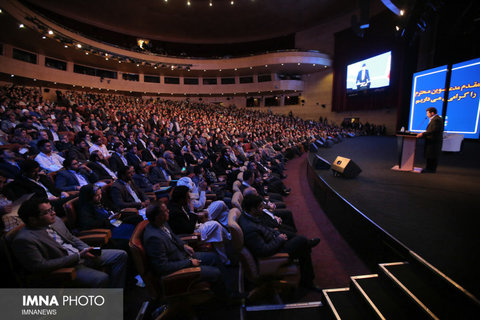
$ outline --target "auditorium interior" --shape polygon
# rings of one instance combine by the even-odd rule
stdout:
[[[135,1],[47,0],[0,0],[0,183],[1,245],[0,288],[76,288],[78,284],[75,264],[83,263],[83,249],[73,248],[79,260],[53,269],[32,270],[17,253],[14,239],[39,218],[22,221],[22,205],[46,195],[60,223],[89,246],[126,251],[126,279],[122,287],[123,319],[354,319],[478,319],[480,312],[479,197],[480,165],[479,130],[480,118],[480,2],[476,0],[139,0]],[[151,226],[170,236],[169,228],[186,244],[189,263],[160,275],[145,240]],[[283,248],[269,254],[256,254],[244,221],[260,221],[261,212],[276,223],[259,228],[279,237],[305,240],[306,256]],[[416,135],[430,125],[424,109],[438,100],[445,129],[436,174],[417,173],[428,164],[428,141]],[[106,212],[107,227],[83,228],[78,225],[87,185],[93,192],[88,200]],[[452,107],[463,99],[475,108],[463,121],[473,123],[473,132],[446,133],[456,122]],[[216,257],[224,284],[208,280],[201,259],[189,253],[190,249]],[[453,95],[456,69],[475,68],[461,94]],[[423,78],[444,71],[438,92],[418,89]],[[175,232],[173,216],[185,213],[195,232]],[[119,203],[121,183],[135,206]],[[305,286],[306,264],[313,268],[314,279]],[[249,208],[255,197],[263,199],[261,210]],[[186,206],[178,198],[183,185],[187,193]],[[415,100],[419,95],[438,94],[438,98]],[[223,210],[224,220],[213,218],[217,210]],[[72,173],[73,186],[67,185],[68,177],[62,171]],[[98,271],[111,276],[110,268],[103,266]],[[55,169],[41,157],[59,164]],[[120,226],[130,233],[119,237]]]

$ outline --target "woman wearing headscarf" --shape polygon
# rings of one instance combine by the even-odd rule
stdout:
[[[190,234],[196,232],[200,234],[202,241],[212,244],[224,264],[229,264],[230,262],[224,248],[224,241],[230,240],[230,235],[225,227],[217,220],[209,220],[210,212],[207,216],[204,212],[198,214],[193,212],[192,201],[190,197],[190,189],[186,186],[177,186],[173,191],[168,205],[169,211],[169,226],[175,234]],[[221,207],[218,203],[212,209],[212,216],[219,217],[223,216]],[[216,202],[224,203],[221,200]],[[221,220],[225,223],[224,219]]]

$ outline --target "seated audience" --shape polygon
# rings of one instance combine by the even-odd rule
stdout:
[[[171,172],[168,171],[166,160],[163,158],[159,158],[157,161],[156,166],[151,168],[149,175],[149,177],[150,181],[154,184],[159,183],[163,183],[168,182],[172,180],[172,176]]]
[[[147,162],[144,161],[139,163],[139,164],[135,169],[136,173],[133,176],[133,180],[137,186],[139,188],[144,192],[153,192],[159,189],[161,185],[157,184],[152,184],[147,176],[148,174],[148,170],[149,166],[148,166]]]
[[[81,164],[78,160],[68,158],[63,161],[63,165],[66,170],[61,170],[57,172],[55,179],[55,183],[57,188],[63,191],[78,191],[81,187],[90,183],[94,183],[98,180],[95,172],[91,169],[85,164]]]
[[[63,162],[65,159],[52,151],[52,144],[49,140],[40,140],[37,144],[37,148],[39,149],[40,153],[35,157],[35,161],[39,162],[40,167],[47,172],[55,172],[61,170],[63,167]]]
[[[266,257],[281,252],[287,252],[292,259],[298,259],[300,267],[301,275],[300,285],[304,287],[320,292],[320,289],[313,283],[314,276],[315,278],[311,257],[311,248],[318,244],[319,239],[313,239],[309,240],[303,236],[298,235],[284,231],[280,231],[264,225],[259,218],[265,213],[263,211],[264,207],[263,198],[257,195],[249,194],[244,197],[242,204],[243,211],[238,220],[238,222],[244,234],[245,245],[255,257]]]
[[[85,162],[89,160],[90,155],[88,146],[84,139],[79,138],[75,138],[74,145],[69,148],[65,153],[66,154],[66,158],[77,159],[78,161]]]
[[[223,263],[228,264],[230,263],[224,248],[224,242],[231,239],[229,232],[218,220],[209,220],[208,212],[204,212],[196,214],[192,210],[192,202],[190,196],[191,194],[187,186],[177,186],[174,189],[168,205],[170,213],[169,224],[175,234],[191,234],[195,232],[200,233],[202,241],[212,244],[219,255]],[[224,204],[223,201],[217,201],[211,211],[213,216],[223,221],[225,213],[222,209]]]
[[[77,227],[80,231],[85,230],[99,228],[106,228],[112,230],[112,238],[116,243],[120,239],[129,240],[134,230],[136,224],[143,220],[139,215],[126,214],[109,212],[102,205],[102,192],[100,187],[92,184],[84,185],[80,190],[79,199],[77,210]],[[128,248],[128,242],[123,245],[117,247]]]
[[[222,280],[222,265],[216,253],[212,252],[196,252],[189,246],[184,243],[170,228],[167,222],[169,219],[169,210],[164,203],[159,204],[155,204],[149,207],[146,214],[150,223],[146,227],[143,238],[143,242],[148,260],[154,271],[159,276],[164,276],[185,268],[194,267],[201,267],[200,280],[211,282],[214,289],[220,294],[224,294]]]
[[[20,174],[21,163],[12,150],[8,148],[4,148],[2,154],[2,158],[0,162],[0,171],[1,169],[4,175],[5,173],[5,177],[9,179],[13,179]]]
[[[115,207],[119,210],[126,208],[134,208],[139,209],[147,207],[149,205],[149,201],[144,192],[139,189],[135,184],[132,179],[134,172],[134,167],[128,166],[119,168],[118,179],[112,184],[110,192],[110,196],[113,203]]]
[[[125,267],[127,256],[126,252],[121,250],[103,249],[99,256],[92,255],[92,248],[71,234],[63,223],[57,216],[48,199],[44,198],[33,198],[24,202],[19,209],[19,216],[25,222],[25,226],[14,239],[12,244],[14,254],[24,269],[31,274],[35,274],[41,277],[42,273],[54,271],[56,269],[66,267],[75,267],[76,273],[75,284],[81,287],[88,287],[97,288],[102,287],[123,288],[125,280]],[[96,269],[108,268],[108,273]]]
[[[97,176],[99,180],[116,180],[117,176],[115,172],[110,168],[107,161],[103,158],[103,154],[98,150],[96,150],[91,153],[89,161],[87,165],[88,167],[94,171]]]
[[[121,168],[129,165],[127,159],[125,158],[124,151],[124,147],[123,143],[119,142],[113,145],[113,147],[114,151],[109,159],[110,168],[115,172],[119,173],[118,172]]]

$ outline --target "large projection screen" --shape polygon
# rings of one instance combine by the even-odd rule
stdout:
[[[447,73],[447,66],[445,65],[436,68],[423,71],[414,74],[413,78],[409,125],[409,131],[414,132],[424,132],[428,124],[428,120],[426,117],[426,109],[430,107],[435,107],[440,115],[443,113],[443,100],[445,89],[445,84]]]
[[[479,139],[479,133],[480,97],[480,59],[476,59],[452,65],[452,70],[445,123],[445,131],[449,133],[456,133],[463,134],[465,138],[470,138]]]

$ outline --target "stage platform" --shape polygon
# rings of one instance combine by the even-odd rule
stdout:
[[[480,296],[480,141],[465,140],[461,153],[442,153],[436,174],[420,174],[390,170],[398,161],[397,137],[387,137],[367,136],[346,139],[330,148],[321,148],[317,153],[331,163],[339,156],[350,158],[363,170],[358,177],[351,179],[334,176],[332,170],[315,170],[316,174],[341,196],[375,224],[396,239],[408,249],[415,252],[435,267],[476,296]],[[423,140],[418,140],[415,166],[423,167],[425,163],[423,157]]]

